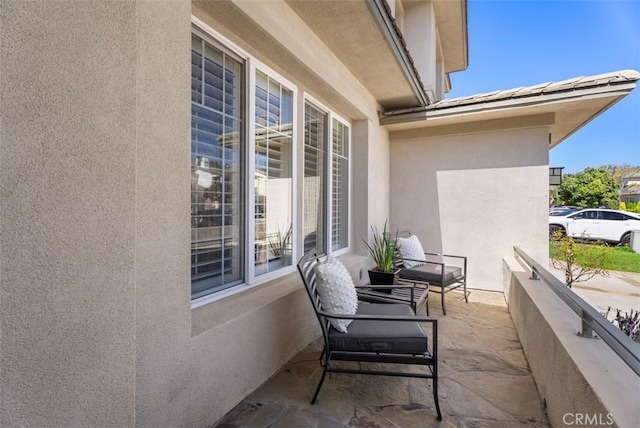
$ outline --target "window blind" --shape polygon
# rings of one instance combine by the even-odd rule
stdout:
[[[192,104],[191,127],[191,175],[191,272],[192,296],[196,297],[234,285],[243,280],[243,268],[244,240],[242,232],[243,214],[242,121],[242,75],[243,64],[232,56],[194,35],[192,39],[191,66],[191,98]]]

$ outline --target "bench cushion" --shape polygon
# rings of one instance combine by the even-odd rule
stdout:
[[[333,351],[370,352],[414,354],[422,354],[427,352],[427,336],[419,322],[393,321],[354,320],[349,326],[348,332],[343,333],[331,328],[329,332],[329,347]],[[399,304],[365,303],[361,301],[356,314],[365,315],[380,315],[415,316],[409,305]]]
[[[435,286],[447,285],[452,283],[462,276],[462,268],[455,266],[444,266],[444,284],[442,284],[441,271],[442,273],[442,265],[436,264],[426,263],[417,267],[401,269],[398,275],[399,279],[407,280],[409,281],[414,280],[422,282],[427,282]]]

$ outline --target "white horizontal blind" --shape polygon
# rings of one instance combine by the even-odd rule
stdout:
[[[306,252],[315,247],[319,253],[327,253],[325,234],[326,188],[326,172],[327,132],[327,114],[306,101],[305,108],[304,168],[304,210],[303,214],[304,250]]]
[[[332,252],[348,246],[349,192],[349,127],[334,118],[332,124],[332,209],[332,219],[331,230]]]
[[[242,231],[244,202],[243,183],[243,165],[244,153],[242,84],[243,64],[229,54],[194,35],[192,41],[191,79],[192,85],[191,178],[191,269],[192,297],[198,297],[239,283],[243,280],[244,238]]]
[[[257,71],[255,89],[255,208],[254,216],[255,222],[255,275],[258,276],[291,265],[293,202],[292,152],[293,144],[293,92],[261,71]]]

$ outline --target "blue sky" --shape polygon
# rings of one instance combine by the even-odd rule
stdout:
[[[467,70],[450,74],[453,90],[445,96],[451,98],[542,83],[627,69],[640,70],[640,0],[468,0],[469,66]],[[607,164],[640,166],[640,84],[629,95],[579,130],[550,152],[550,166],[565,166],[564,173],[575,173],[589,166],[595,167]]]

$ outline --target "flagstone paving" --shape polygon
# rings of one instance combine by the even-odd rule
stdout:
[[[322,349],[321,341],[314,342],[288,362],[278,373],[253,393],[247,397],[217,424],[215,428],[250,427],[322,428],[341,427],[507,427],[549,427],[545,412],[502,294],[473,290],[466,304],[456,292],[447,294],[447,316],[443,316],[439,304],[439,295],[434,295],[430,307],[432,316],[438,317],[439,324],[439,392],[443,421],[437,421],[432,397],[430,380],[328,373],[316,404],[309,403],[321,373],[321,368],[318,360]]]

